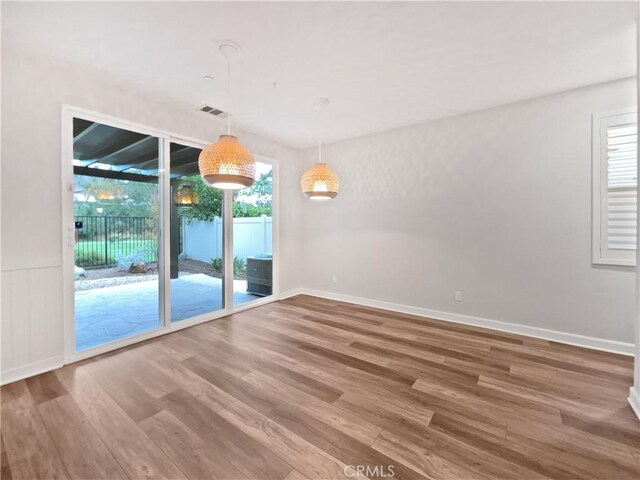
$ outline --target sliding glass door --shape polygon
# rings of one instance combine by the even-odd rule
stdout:
[[[73,122],[74,137],[73,146],[73,209],[75,233],[74,261],[75,313],[75,349],[81,351],[159,328],[159,234],[160,230],[159,141],[156,137],[77,118]]]
[[[170,210],[170,263],[170,285],[171,321],[176,322],[197,317],[201,317],[224,308],[224,290],[223,205],[224,199],[223,191],[206,186],[199,175],[197,162],[201,149],[171,142],[170,147],[171,205]]]
[[[243,304],[261,298],[271,296],[273,291],[273,167],[270,163],[258,161],[256,165],[256,182],[251,187],[240,190],[234,194],[233,211],[233,300],[234,305]]]
[[[65,354],[68,361],[83,358],[152,337],[164,331],[182,328],[231,313],[236,307],[274,296],[275,283],[274,188],[277,171],[270,161],[258,160],[256,182],[252,187],[238,191],[223,191],[206,186],[199,176],[198,159],[203,143],[183,140],[168,134],[88,112],[78,112],[71,108],[65,110],[63,126],[63,181],[65,196],[63,237],[66,247],[63,254],[67,281],[64,287],[65,333]]]

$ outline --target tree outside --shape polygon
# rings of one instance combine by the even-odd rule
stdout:
[[[159,200],[157,184],[76,175],[76,194],[74,204],[74,216],[99,216],[148,217],[158,218]],[[272,215],[272,171],[260,175],[253,185],[247,189],[234,192],[233,218],[268,216]],[[183,212],[185,217],[198,220],[211,220],[215,217],[222,217],[223,190],[212,188],[203,182],[199,175],[181,178],[181,180],[191,185],[200,198],[199,204],[190,207]]]
[[[267,173],[261,174],[251,187],[234,192],[233,218],[268,216],[272,216],[272,170]],[[205,221],[209,221],[216,217],[222,217],[222,209],[223,191],[206,185],[198,175],[183,179],[192,185],[200,200],[199,204],[189,207],[184,214],[186,218]]]

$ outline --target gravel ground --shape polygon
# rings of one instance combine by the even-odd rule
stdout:
[[[114,286],[136,283],[159,279],[157,274],[147,275],[140,274],[136,275],[132,275],[128,276],[118,276],[110,278],[102,278],[83,280],[75,280],[75,291],[83,291]]]
[[[149,264],[149,269],[147,273],[143,274],[134,274],[127,271],[120,270],[116,267],[109,268],[87,269],[85,277],[75,281],[75,291],[82,291],[141,282],[158,280],[157,267],[157,263]],[[216,278],[223,277],[220,273],[213,272],[210,263],[189,259],[179,261],[179,276],[201,273]],[[245,274],[235,279],[246,279]]]
[[[147,274],[133,274],[125,270],[121,270],[116,267],[104,268],[85,269],[85,276],[84,280],[109,279],[119,277],[123,277],[127,278],[132,277],[143,277],[153,275],[157,275],[157,263],[151,263],[147,265],[148,269]]]
[[[180,272],[197,273],[201,273],[216,278],[222,278],[221,274],[213,271],[211,264],[206,262],[190,259],[179,260],[179,268]]]
[[[222,274],[217,272],[213,272],[213,270],[210,263],[191,259],[187,259],[183,260],[180,260],[179,266],[180,272],[198,273],[202,273],[215,278],[222,278]],[[246,280],[246,273],[241,275],[235,275],[233,279],[240,280]]]

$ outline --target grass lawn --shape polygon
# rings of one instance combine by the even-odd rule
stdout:
[[[124,256],[130,256],[137,253],[144,254],[144,258],[140,259],[146,262],[155,262],[157,253],[157,240],[142,239],[138,240],[134,239],[129,240],[118,240],[108,241],[107,245],[108,251],[108,261],[109,265],[115,265],[117,257]],[[76,265],[81,266],[95,266],[104,265],[105,261],[105,243],[99,240],[95,241],[80,240],[75,247],[75,253]]]

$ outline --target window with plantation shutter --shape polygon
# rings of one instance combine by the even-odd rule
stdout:
[[[635,109],[627,109],[593,116],[593,122],[593,242],[593,263],[635,266],[636,250],[638,173],[637,164],[638,141],[637,122],[637,114]]]

